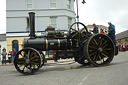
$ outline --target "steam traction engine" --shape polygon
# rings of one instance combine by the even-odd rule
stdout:
[[[29,13],[30,25],[30,38],[25,38],[23,42],[23,46],[24,48],[19,51],[15,57],[14,64],[16,69],[21,73],[26,74],[30,74],[34,73],[43,66],[45,58],[45,57],[42,51],[45,51],[54,50],[56,53],[55,57],[58,58],[74,58],[76,62],[80,63],[81,64],[86,64],[88,63],[95,66],[103,66],[107,65],[113,60],[115,48],[114,49],[114,45],[112,41],[107,35],[101,34],[97,34],[91,35],[93,34],[89,33],[86,27],[83,23],[77,22],[76,22],[73,24],[71,26],[67,34],[64,37],[64,34],[59,32],[59,33],[55,31],[50,31],[46,30],[46,36],[36,36],[35,33],[35,13],[31,12]],[[80,29],[80,24],[83,27],[81,28]],[[60,35],[61,33],[61,37]]]

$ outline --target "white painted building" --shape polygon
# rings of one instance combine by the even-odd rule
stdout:
[[[52,26],[56,28],[57,31],[59,29],[63,31],[66,30],[68,30],[70,25],[74,22],[75,22],[74,2],[74,0],[6,0],[6,11],[7,27],[6,31],[7,41],[7,46],[8,50],[11,50],[16,47],[17,51],[19,49],[21,49],[22,45],[23,38],[28,37],[29,33],[28,31],[29,29],[29,17],[28,13],[31,12],[35,12],[35,27],[36,33],[37,35],[41,35],[41,34],[46,28],[49,24],[50,22],[51,26]],[[18,47],[15,46],[17,45]]]
[[[57,29],[64,30],[68,30],[69,26],[74,22],[75,22],[74,4],[74,0],[6,0],[6,2],[7,8],[6,6],[7,14],[7,37],[10,36],[26,36],[29,34],[25,32],[28,30],[29,26],[28,27],[29,23],[28,14],[30,12],[35,12],[35,17],[36,15],[35,22],[35,28],[37,32],[45,31],[44,30],[51,22],[51,25]],[[19,33],[18,35],[15,33]]]

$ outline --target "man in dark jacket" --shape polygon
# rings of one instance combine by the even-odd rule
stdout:
[[[99,32],[98,29],[98,28],[94,22],[93,27],[94,27],[92,31],[94,34],[95,34]]]
[[[13,51],[13,55],[12,60],[13,58],[13,65],[14,63],[14,59],[17,53],[17,52],[14,47]]]
[[[108,35],[113,41],[114,45],[116,46],[116,45],[115,32],[115,27],[112,23],[111,25],[111,22],[108,22],[109,26],[108,29],[108,33],[109,31]]]

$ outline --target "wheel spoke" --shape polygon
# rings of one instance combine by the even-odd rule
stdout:
[[[74,36],[71,37],[75,37],[78,33],[78,32],[72,35]]]
[[[22,62],[18,62],[17,64],[24,64],[26,62],[24,61],[20,61]]]
[[[97,53],[98,52],[94,52],[89,55],[91,56]]]
[[[95,50],[89,50],[89,52],[93,52]]]
[[[24,52],[24,53],[24,57],[26,60],[27,56],[26,52]]]
[[[94,55],[93,59],[95,62],[96,56],[96,55]]]
[[[27,59],[29,59],[30,55],[30,51],[28,51]]]
[[[34,60],[32,59],[36,58],[36,56],[32,56],[34,57],[30,58],[30,60]]]
[[[103,49],[107,47],[109,45],[105,44],[107,45],[103,46]]]
[[[103,52],[103,53],[108,54],[110,54],[108,52],[104,51]]]
[[[89,45],[90,48],[97,49],[96,47],[90,46]]]
[[[105,50],[111,50],[111,48],[104,48],[106,49],[102,49]]]
[[[100,46],[102,46],[102,37],[100,40]]]
[[[108,40],[105,40],[105,42],[103,42],[102,46],[107,43]]]
[[[20,53],[19,55],[20,55],[25,59],[27,58]]]
[[[100,58],[101,63],[103,63],[102,60],[101,56],[98,54],[99,60]]]
[[[19,68],[23,66],[24,66],[25,63],[21,64],[23,65],[18,65]]]
[[[103,55],[108,58],[109,58],[106,54],[102,53],[102,55]]]
[[[30,60],[31,59],[34,53],[32,52],[30,56]]]
[[[91,42],[94,47],[95,45],[93,41]]]
[[[36,59],[33,59],[32,62],[34,62],[35,60],[35,62],[40,60]]]
[[[78,32],[77,30],[72,28],[73,31]]]
[[[98,46],[99,46],[96,40],[94,39],[93,38],[94,43]]]
[[[23,70],[24,72],[24,70],[26,66],[27,65],[24,65]]]
[[[100,56],[102,58],[103,62],[105,61],[103,56],[102,55],[101,53]]]
[[[32,61],[31,64],[35,65],[39,65],[39,63],[36,63]]]
[[[18,60],[22,61],[26,59],[23,58],[18,58]]]

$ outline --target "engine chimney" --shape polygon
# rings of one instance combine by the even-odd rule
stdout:
[[[30,31],[30,36],[29,34],[30,38],[35,38],[36,37],[35,32],[35,13],[33,12],[29,12],[29,19]]]

